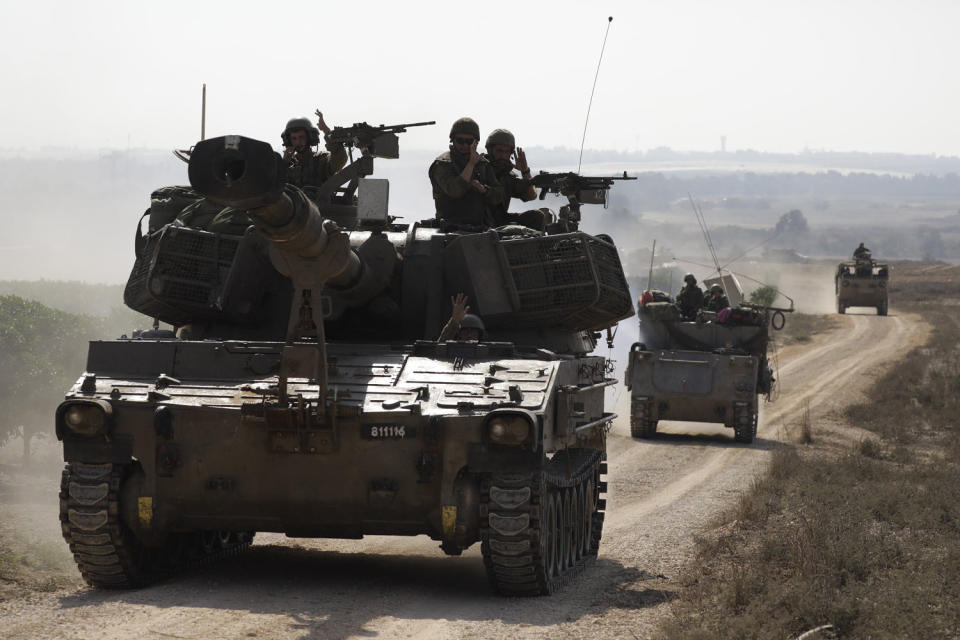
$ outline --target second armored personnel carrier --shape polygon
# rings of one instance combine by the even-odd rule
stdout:
[[[889,265],[872,259],[871,253],[867,251],[851,261],[845,261],[838,264],[835,276],[835,287],[838,313],[844,314],[849,307],[872,307],[876,309],[877,315],[886,316],[888,311],[888,293]]]
[[[767,357],[770,324],[782,329],[786,309],[780,310],[743,303],[721,315],[702,311],[695,322],[682,320],[678,309],[666,294],[642,297],[639,307],[640,341],[632,345],[624,381],[631,394],[631,435],[636,438],[654,438],[660,420],[668,420],[720,423],[733,429],[736,442],[751,443],[756,435],[758,424],[758,396],[771,393],[774,383],[773,372]]]
[[[571,202],[548,232],[445,229],[439,221],[397,226],[387,214],[388,183],[369,177],[375,157],[396,157],[398,128],[361,125],[334,130],[330,137],[357,147],[362,154],[310,197],[285,181],[282,159],[265,143],[234,135],[203,141],[192,151],[189,168],[194,202],[177,201],[165,191],[156,196],[150,233],[137,239],[137,259],[124,294],[128,306],[176,326],[175,331],[151,330],[125,340],[91,342],[87,368],[55,415],[67,465],[62,480],[60,516],[65,537],[87,582],[101,588],[139,586],[199,560],[244,549],[257,531],[281,532],[293,537],[362,538],[366,534],[429,535],[450,555],[479,542],[493,588],[506,595],[550,594],[597,556],[604,516],[606,434],[614,415],[604,409],[604,389],[614,383],[606,358],[591,354],[601,331],[634,313],[616,246],[577,229],[580,199],[604,196],[612,181],[593,181],[583,196],[576,175],[540,176],[541,186],[563,192]],[[482,340],[437,342],[454,294],[465,293],[488,331]],[[170,208],[210,208],[206,229],[190,226],[182,212],[170,221]]]

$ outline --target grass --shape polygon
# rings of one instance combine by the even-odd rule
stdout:
[[[954,319],[957,309],[916,291],[960,289],[960,268],[940,269],[941,286],[912,287],[909,279],[930,279],[922,264],[898,267],[903,304],[920,313],[934,326],[928,344],[911,352],[886,375],[879,378],[865,403],[847,409],[846,418],[871,433],[838,455],[828,455],[812,446],[784,446],[774,451],[768,474],[758,479],[713,531],[698,540],[697,558],[683,574],[680,594],[660,635],[669,639],[732,638],[795,638],[809,629],[831,623],[838,638],[956,638],[960,632],[960,513],[960,428],[955,424],[960,405],[956,391],[960,386],[960,322]],[[801,431],[813,432],[808,412],[801,420]]]
[[[58,518],[58,499],[56,489],[62,463],[59,457],[59,442],[38,443],[36,455],[27,469],[23,467],[18,444],[0,448],[0,600],[25,597],[32,593],[53,591],[79,585],[80,577],[68,546],[61,536]]]
[[[61,540],[36,539],[26,534],[5,530],[0,532],[0,588],[0,600],[15,593],[21,594],[39,591],[54,591],[76,583],[74,561],[65,543]]]
[[[798,313],[786,314],[786,322],[783,330],[775,334],[781,345],[802,344],[811,342],[814,335],[820,334],[834,330],[841,324],[837,316],[829,315]]]

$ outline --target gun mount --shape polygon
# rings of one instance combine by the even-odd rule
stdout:
[[[542,171],[531,179],[532,186],[540,188],[539,198],[543,200],[548,193],[564,196],[568,198],[568,205],[562,206],[558,217],[559,223],[564,230],[572,230],[577,228],[581,219],[580,206],[584,204],[599,204],[605,207],[607,203],[607,194],[616,180],[635,180],[637,177],[627,177],[626,172],[621,176],[583,176],[575,172],[553,173]]]

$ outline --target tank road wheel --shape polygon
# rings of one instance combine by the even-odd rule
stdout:
[[[607,487],[599,478],[605,471],[601,451],[589,449],[570,449],[557,454],[540,469],[513,473],[492,473],[483,478],[481,501],[481,536],[484,561],[493,588],[502,595],[525,596],[548,595],[559,589],[572,577],[580,573],[588,561],[596,557],[602,530],[604,502],[600,497]]]
[[[651,419],[651,400],[647,397],[634,397],[631,402],[631,420],[630,425],[631,437],[636,438],[647,439],[652,438],[656,435],[657,425],[657,421]]]
[[[736,403],[734,409],[734,421],[735,441],[741,443],[748,444],[752,443],[756,435],[758,426],[758,412],[747,403]]]
[[[219,537],[214,539],[215,550],[209,552],[200,533],[171,533],[160,547],[148,547],[135,537],[121,519],[119,495],[123,484],[133,472],[133,467],[108,463],[94,464],[73,462],[67,465],[62,475],[60,498],[60,521],[63,535],[86,582],[92,586],[102,588],[128,588],[142,586],[199,561],[240,551],[249,546],[252,534],[227,534],[227,545],[223,545]]]

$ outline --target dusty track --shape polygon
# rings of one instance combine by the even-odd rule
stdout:
[[[81,589],[0,602],[0,638],[128,640],[132,638],[333,638],[348,637],[417,638],[648,637],[672,595],[673,577],[690,555],[694,536],[734,500],[767,463],[771,450],[787,437],[785,425],[796,422],[807,404],[815,424],[826,424],[872,380],[876,370],[922,340],[926,330],[916,317],[893,315],[886,317],[847,315],[842,328],[804,348],[794,347],[780,355],[781,396],[776,403],[762,406],[759,436],[752,446],[734,445],[731,431],[707,425],[663,422],[659,439],[642,443],[629,438],[626,420],[628,397],[621,393],[618,408],[621,416],[610,435],[610,499],[600,558],[576,585],[551,598],[505,599],[490,595],[476,545],[460,558],[445,558],[433,542],[424,538],[370,537],[363,541],[295,541],[276,535],[262,535],[247,555],[150,588],[131,592],[103,592]],[[50,518],[56,519],[56,503],[50,505]]]

